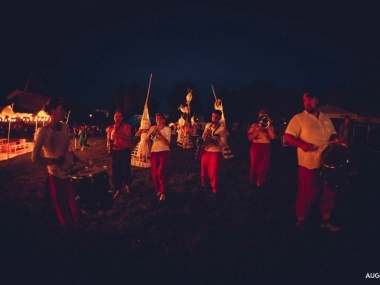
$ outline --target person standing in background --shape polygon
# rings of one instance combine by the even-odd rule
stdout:
[[[339,137],[340,141],[346,144],[348,144],[349,132],[350,121],[350,117],[349,116],[345,116],[344,121],[340,126],[339,131]]]
[[[112,181],[115,188],[115,193],[113,197],[116,198],[120,196],[122,187],[124,182],[126,192],[129,193],[130,191],[130,186],[132,182],[131,169],[131,155],[130,146],[132,138],[131,129],[131,125],[127,123],[123,122],[123,112],[119,109],[117,109],[114,114],[114,120],[115,124],[111,129],[110,138],[112,150],[111,149],[112,165]]]

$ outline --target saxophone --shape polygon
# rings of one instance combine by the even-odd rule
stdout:
[[[196,143],[196,147],[195,158],[200,161],[203,154],[206,143],[205,144],[206,139],[211,137],[212,135],[212,131],[211,127],[215,124],[214,123],[213,121],[210,126],[206,129],[202,137],[197,138]]]

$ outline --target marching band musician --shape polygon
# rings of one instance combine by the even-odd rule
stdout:
[[[156,125],[151,127],[148,132],[148,136],[144,141],[148,143],[151,138],[153,141],[150,157],[152,178],[154,186],[160,201],[165,201],[165,194],[168,187],[169,179],[170,163],[170,159],[169,155],[170,149],[169,147],[171,138],[171,129],[165,125],[165,118],[163,114],[159,113],[155,115]]]
[[[275,134],[273,126],[270,125],[265,127],[260,125],[260,121],[256,123],[252,124],[248,132],[248,140],[252,142],[250,149],[250,169],[249,176],[250,182],[254,185],[256,181],[256,187],[259,188],[265,183],[267,173],[269,168],[271,151],[270,145],[270,141],[275,138]],[[269,119],[268,114],[266,110],[259,110],[259,117],[264,116]]]
[[[323,180],[320,174],[321,160],[321,154],[323,150],[329,142],[339,142],[335,129],[329,117],[317,110],[318,99],[315,94],[311,92],[304,92],[302,97],[305,110],[292,118],[287,127],[284,136],[286,143],[297,148],[298,164],[298,190],[295,210],[297,218],[296,226],[302,232],[304,228],[304,221],[306,217],[310,212],[313,203],[317,202],[322,216],[320,228],[331,231],[337,231],[341,229],[330,222],[330,216],[335,204],[336,193],[329,188]]]
[[[80,219],[80,213],[77,208],[75,198],[75,190],[70,181],[67,171],[75,163],[75,156],[70,151],[69,126],[62,121],[65,115],[64,103],[61,98],[51,98],[44,107],[44,111],[50,115],[50,121],[44,126],[38,132],[32,153],[32,162],[47,166],[48,174],[48,182],[50,195],[60,222],[66,232],[68,233],[82,226]],[[43,150],[44,155],[41,154],[41,150]]]
[[[218,191],[220,172],[221,167],[223,162],[223,155],[222,150],[226,145],[226,141],[227,135],[226,130],[224,126],[220,124],[220,120],[223,113],[219,110],[214,110],[212,113],[212,122],[206,124],[205,129],[202,136],[204,140],[204,144],[201,159],[201,183],[203,188],[205,189],[207,180],[209,180],[212,188],[212,193],[216,194]]]
[[[120,196],[123,182],[125,183],[125,189],[128,194],[130,191],[130,184],[132,183],[131,168],[131,155],[130,146],[132,138],[131,129],[131,125],[127,123],[123,122],[123,112],[119,109],[117,109],[114,114],[114,118],[115,124],[111,129],[110,138],[112,150],[111,152],[112,162],[112,181],[114,186],[116,190],[113,197],[116,198]]]

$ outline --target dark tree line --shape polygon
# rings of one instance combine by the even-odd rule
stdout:
[[[273,84],[267,81],[261,80],[255,80],[250,84],[242,86],[240,90],[232,89],[215,90],[217,98],[222,100],[227,124],[231,124],[235,121],[242,123],[248,124],[256,121],[259,110],[266,109],[274,122],[280,122],[284,120],[289,120],[294,114],[303,110],[303,106],[301,98],[302,92],[288,89],[279,89]],[[190,116],[203,116],[207,121],[211,112],[214,108],[215,97],[211,89],[209,94],[201,94],[197,88],[192,82],[183,81],[177,83],[172,89],[171,93],[159,101],[150,95],[148,102],[148,106],[150,115],[161,112],[163,107],[160,102],[166,103],[169,111],[167,112],[173,121],[183,113],[179,110],[179,105],[186,105],[186,97],[188,90],[192,90],[192,99],[190,103]],[[135,114],[141,114],[143,110],[147,94],[147,88],[135,84],[127,86],[120,86],[116,88],[112,100],[112,105],[110,111],[111,116],[108,121],[112,122],[112,115],[115,109],[122,109],[126,119]],[[360,112],[369,104],[365,104],[368,97],[357,91],[353,93],[349,93],[342,88],[337,86],[331,86],[322,94],[317,94],[319,98],[319,106],[328,104],[354,112]],[[92,111],[84,105],[79,98],[67,98],[71,109],[73,118],[78,117],[76,121],[87,120],[86,115]],[[205,105],[201,99],[202,97],[208,99]],[[104,106],[105,110],[110,106]]]

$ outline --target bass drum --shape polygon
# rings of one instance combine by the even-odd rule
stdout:
[[[339,143],[335,143],[327,146],[325,150],[322,152],[321,157],[323,165],[322,166],[322,174],[324,177],[324,181],[331,190],[335,191],[344,187],[349,183],[350,173],[349,164],[352,155],[350,149],[345,144]]]
[[[109,209],[112,203],[112,199],[110,189],[109,179],[106,167],[92,166],[94,167],[87,167],[74,173],[70,176],[70,180],[76,192],[76,197],[77,203],[80,209],[84,211],[100,211]]]

